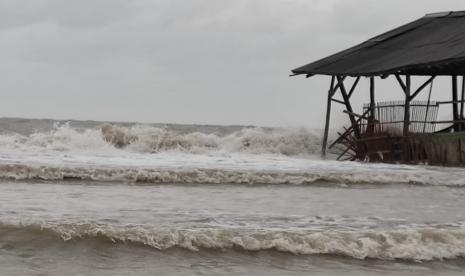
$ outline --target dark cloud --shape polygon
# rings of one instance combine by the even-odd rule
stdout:
[[[75,1],[53,0],[32,1],[26,0],[0,0],[0,59],[0,89],[5,97],[0,104],[1,116],[51,117],[62,118],[127,120],[151,122],[175,122],[200,123],[321,126],[321,122],[327,79],[320,77],[309,79],[287,77],[290,69],[345,48],[386,30],[415,19],[428,12],[461,9],[462,1],[407,1],[333,0],[167,0],[161,1],[85,0]]]

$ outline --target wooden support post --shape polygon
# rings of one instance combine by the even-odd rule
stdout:
[[[343,77],[338,76],[337,79],[339,83],[339,89],[342,95],[346,108],[347,111],[350,112],[349,114],[349,118],[351,122],[351,124],[354,130],[354,134],[356,138],[360,138],[360,132],[359,127],[354,115],[350,114],[351,113],[353,113],[353,111],[348,94],[343,83],[344,79]]]
[[[465,76],[462,76],[462,84],[461,95],[460,112],[460,120],[463,120],[464,118],[464,110],[465,92]],[[465,131],[465,124],[463,123],[461,123],[460,126],[460,131]]]
[[[374,130],[375,114],[375,108],[376,110],[375,101],[375,81],[374,77],[370,77],[370,120],[368,121],[368,125],[367,132],[371,134],[373,134]]]
[[[411,79],[410,75],[406,75],[406,79],[404,92],[405,96],[404,113],[404,121],[403,132],[403,136],[408,136],[409,132],[410,120],[410,102],[411,96],[410,98],[411,83]]]
[[[458,102],[458,97],[457,76],[453,75],[455,76],[452,76],[452,101],[453,101],[452,105],[453,119],[454,121],[458,121],[459,119]],[[454,132],[455,132],[459,130],[458,124],[456,123],[455,122],[453,126]]]
[[[462,84],[461,95],[460,112],[460,119],[463,120],[464,118],[464,109],[465,93],[465,76],[462,76]]]
[[[326,119],[325,125],[324,134],[322,145],[322,149],[321,153],[322,157],[326,157],[326,150],[328,137],[330,120],[332,98],[334,94],[333,89],[334,88],[335,76],[332,76],[331,81],[330,88],[328,92],[327,104]]]

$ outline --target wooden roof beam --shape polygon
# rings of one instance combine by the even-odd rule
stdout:
[[[431,76],[428,80],[421,85],[410,97],[409,99],[410,101],[414,99],[422,90],[434,80],[436,76]]]

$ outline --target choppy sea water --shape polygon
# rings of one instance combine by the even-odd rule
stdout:
[[[341,162],[318,159],[319,133],[304,129],[273,129],[246,127],[187,126],[124,124],[112,124],[96,122],[57,122],[48,120],[0,119],[3,132],[0,136],[0,275],[435,275],[462,275],[465,268],[465,169]]]

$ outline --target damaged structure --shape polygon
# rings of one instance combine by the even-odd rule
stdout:
[[[372,162],[404,163],[461,166],[465,165],[465,121],[464,114],[465,90],[465,11],[428,14],[417,20],[375,37],[356,46],[293,70],[293,75],[304,75],[308,77],[316,75],[326,75],[332,77],[327,97],[326,123],[323,138],[322,155],[326,155],[327,149],[339,149],[338,160],[364,160]],[[328,139],[332,104],[342,104],[350,122],[350,126],[339,132],[337,138],[329,144]],[[401,98],[388,102],[376,102],[376,81],[382,81],[387,78],[395,78],[401,91]],[[451,98],[446,101],[433,101],[431,97],[434,79],[446,76],[451,80],[451,91],[446,91]],[[366,79],[369,83],[369,89],[366,93],[369,99],[360,111],[354,110],[351,101],[352,94],[356,92],[359,82]],[[438,109],[442,106],[449,106],[452,114],[448,120],[437,120]],[[414,88],[412,82],[413,78],[420,78],[423,82]],[[427,100],[417,101],[416,96],[427,93]]]

